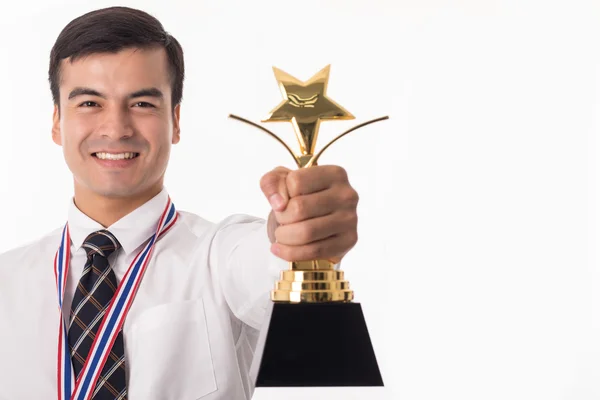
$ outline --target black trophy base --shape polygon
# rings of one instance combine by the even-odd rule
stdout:
[[[306,387],[383,386],[383,382],[370,339],[363,313],[359,303],[305,303],[295,304],[274,302],[273,308],[256,379],[256,387]]]

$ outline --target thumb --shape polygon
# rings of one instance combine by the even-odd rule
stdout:
[[[288,168],[282,167],[278,167],[263,176],[260,181],[260,186],[263,193],[270,203],[273,210],[277,212],[281,212],[286,208],[289,198],[289,194],[287,189],[286,180],[287,176],[290,171]]]

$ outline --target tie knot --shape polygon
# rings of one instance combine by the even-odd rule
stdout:
[[[92,257],[93,255],[98,254],[103,257],[107,258],[115,251],[120,248],[120,244],[114,235],[107,230],[100,230],[90,234],[85,240],[82,246],[85,248],[88,257]]]

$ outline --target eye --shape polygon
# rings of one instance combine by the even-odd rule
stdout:
[[[135,107],[150,108],[154,108],[155,106],[147,102],[138,102],[134,104]]]
[[[82,103],[81,102],[80,107],[95,107],[99,105],[95,102],[91,101],[86,101]]]

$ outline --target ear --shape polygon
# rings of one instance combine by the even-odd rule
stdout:
[[[59,107],[56,103],[54,106],[53,116],[52,131],[52,139],[56,144],[60,146],[62,145],[62,141],[60,127],[60,114]]]
[[[177,104],[174,109],[173,112],[173,131],[172,144],[177,144],[180,140],[180,104]]]

